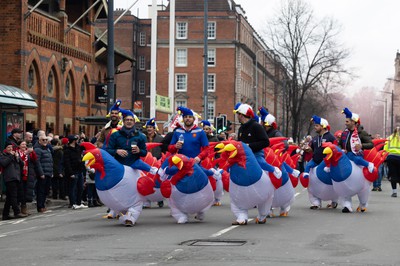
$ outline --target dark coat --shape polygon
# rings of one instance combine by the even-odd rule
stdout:
[[[83,173],[84,169],[84,164],[82,161],[82,151],[80,146],[76,145],[75,147],[70,146],[66,146],[64,152],[64,160],[63,158],[65,176],[68,177],[81,173]]]
[[[4,182],[19,181],[21,181],[22,173],[21,175],[21,170],[23,166],[23,164],[22,160],[9,153],[4,152],[0,152],[0,165],[2,168],[2,173]]]
[[[48,176],[52,177],[53,175],[53,160],[51,151],[47,146],[37,145],[34,150],[37,155],[39,164],[38,167],[39,176]]]
[[[36,177],[39,175],[39,163],[37,157],[37,156],[33,151],[28,158],[28,170],[27,189],[25,197],[25,198],[27,202],[32,202],[34,197],[34,193]]]
[[[241,125],[238,132],[238,140],[243,142],[250,145],[248,146],[252,149],[253,153],[255,153],[269,146],[269,139],[267,134],[264,128],[259,123],[252,119]]]

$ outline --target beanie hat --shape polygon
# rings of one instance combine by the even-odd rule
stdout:
[[[352,113],[347,107],[343,109],[342,112],[343,113],[345,114],[346,118],[348,118],[359,124],[361,123],[359,115],[355,113]]]
[[[238,104],[235,105],[234,113],[239,113],[245,116],[252,118],[254,117],[254,113],[252,107],[250,105],[241,103],[238,107]]]
[[[62,138],[61,142],[63,146],[64,145],[67,145],[69,141],[68,138],[64,138],[66,137]]]

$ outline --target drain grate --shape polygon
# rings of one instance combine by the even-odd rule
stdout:
[[[198,239],[200,240],[191,240],[183,242],[179,245],[198,246],[242,246],[247,243],[247,241],[241,240],[212,240],[208,239],[204,240]]]

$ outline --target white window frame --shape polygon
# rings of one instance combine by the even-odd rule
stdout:
[[[208,67],[215,67],[216,65],[216,49],[214,48],[209,48],[208,50],[208,54],[207,58],[208,62],[207,63]],[[214,56],[210,57],[210,55],[211,54]]]
[[[215,92],[216,88],[216,74],[214,73],[209,73],[207,79],[207,91],[210,92]]]
[[[176,66],[179,67],[187,67],[187,58],[188,53],[186,48],[176,48]]]
[[[187,100],[184,100],[180,99],[175,101],[175,106],[178,107],[180,106],[187,107]]]
[[[144,95],[145,93],[145,80],[139,80],[138,87],[138,92],[140,95]]]
[[[180,92],[185,92],[187,91],[187,87],[188,81],[187,74],[181,73],[177,73],[175,76],[175,91]],[[179,77],[185,78],[185,84],[183,84],[183,88],[181,89],[177,88],[179,87],[178,84],[178,78],[181,78]]]
[[[207,116],[209,120],[213,120],[215,116],[215,100],[208,100],[207,109],[208,107]]]
[[[139,46],[146,46],[146,32],[143,31],[139,33]]]
[[[180,22],[176,22],[176,39],[187,39],[188,37],[188,24],[187,22],[179,21]]]
[[[214,21],[209,21],[207,27],[207,35],[208,39],[214,40],[215,38],[216,40],[216,22]]]
[[[146,63],[145,56],[139,56],[139,63],[138,61],[139,65],[138,63],[139,67],[139,70],[145,70],[146,68]]]

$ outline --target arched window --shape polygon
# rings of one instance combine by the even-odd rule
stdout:
[[[69,72],[65,82],[65,97],[68,98],[69,98],[69,97],[71,90],[71,77]]]
[[[55,85],[55,77],[53,69],[51,69],[48,76],[47,85],[47,91],[49,95],[52,95],[54,92],[56,83]]]

